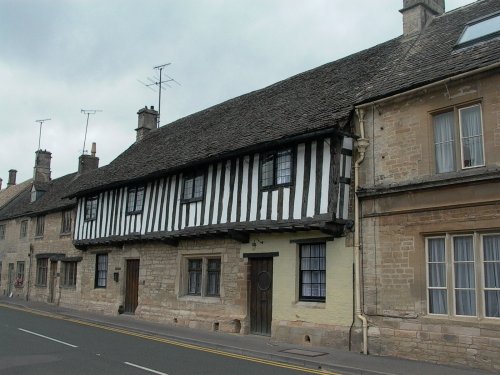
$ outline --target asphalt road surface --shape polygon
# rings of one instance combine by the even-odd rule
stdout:
[[[47,314],[32,313],[18,309],[0,306],[0,375],[28,374],[39,375],[65,375],[118,374],[122,375],[135,374],[143,375],[154,374],[162,375],[199,374],[234,374],[239,375],[252,374],[271,374],[276,375],[310,373],[320,373],[320,371],[229,353],[179,342],[158,336],[113,327],[102,324],[89,323],[72,319],[63,319]]]

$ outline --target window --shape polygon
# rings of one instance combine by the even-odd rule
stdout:
[[[96,260],[95,283],[95,288],[106,288],[107,284],[107,280],[108,258],[108,254],[97,254],[96,256]]]
[[[496,12],[496,14],[488,16],[482,19],[474,21],[467,25],[466,26],[458,42],[459,45],[467,44],[471,44],[485,39],[493,37],[500,34],[500,14]]]
[[[22,287],[24,283],[25,267],[25,262],[23,261],[19,261],[17,262],[16,273],[15,286],[18,287]]]
[[[439,114],[433,116],[434,139],[435,149],[436,169],[437,173],[443,173],[457,170],[457,160],[460,160],[460,165],[462,169],[483,166],[484,164],[483,139],[481,105],[477,104],[471,106],[465,107]],[[458,129],[455,123],[455,117],[458,117]],[[459,138],[460,142],[455,141]]]
[[[71,261],[69,262],[62,262],[62,280],[61,282],[63,286],[70,287],[74,287],[76,284],[77,266],[77,262],[75,261]]]
[[[187,294],[190,295],[208,297],[218,297],[220,294],[221,258],[195,258],[187,260]]]
[[[20,226],[20,239],[24,239],[27,237],[28,225],[28,220],[22,220]]]
[[[42,237],[44,234],[44,228],[45,216],[43,215],[37,217],[36,226],[35,236],[38,237]]]
[[[143,208],[144,198],[144,193],[145,189],[144,186],[140,186],[142,187],[132,187],[128,189],[127,212],[128,214],[138,213],[142,212]]]
[[[300,249],[300,300],[307,301],[311,301],[324,302],[326,298],[326,243],[317,243],[315,244],[301,244]]]
[[[430,238],[426,238],[428,309],[429,314],[481,317],[488,317],[500,318],[500,234],[475,234],[451,235]]]
[[[86,198],[85,205],[85,220],[87,221],[96,220],[97,216],[97,207],[98,199],[97,195],[92,197]]]
[[[72,210],[66,210],[62,212],[61,228],[61,232],[62,234],[67,233],[71,233],[72,221]]]
[[[1,284],[2,276],[1,278],[2,274],[2,261],[0,261],[0,286]]]
[[[6,226],[7,225],[4,224],[0,225],[0,240],[4,240],[5,238],[5,234]]]
[[[37,260],[37,267],[36,280],[36,284],[40,286],[46,286],[47,284],[47,276],[48,262],[48,258],[40,258],[38,259]]]
[[[261,186],[265,188],[280,185],[291,184],[292,166],[292,149],[287,149],[281,151],[265,154],[262,159],[261,164]]]
[[[185,176],[183,186],[183,193],[182,197],[184,202],[190,202],[195,201],[202,200],[203,196],[204,178],[203,174],[199,173],[198,174]]]

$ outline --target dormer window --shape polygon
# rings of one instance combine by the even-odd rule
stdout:
[[[473,21],[466,25],[464,30],[457,44],[460,46],[472,44],[476,42],[495,37],[500,35],[500,12],[481,19]]]
[[[183,190],[182,198],[183,202],[190,202],[202,200],[203,196],[204,176],[202,172],[198,172],[193,174],[189,174],[184,177]]]
[[[37,190],[34,185],[31,190],[31,194],[30,201],[32,203],[36,201],[42,197],[43,196],[45,192],[41,190]]]
[[[134,214],[142,212],[143,208],[144,200],[144,193],[145,189],[143,185],[138,187],[131,187],[128,189],[127,212],[129,214]]]

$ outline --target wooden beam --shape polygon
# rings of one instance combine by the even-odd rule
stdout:
[[[233,230],[228,230],[228,236],[232,239],[237,241],[241,243],[249,243],[249,234],[245,232],[241,231]]]
[[[170,246],[177,247],[178,247],[179,243],[179,241],[177,238],[167,237],[163,237],[162,239],[161,237],[161,242],[166,244]]]

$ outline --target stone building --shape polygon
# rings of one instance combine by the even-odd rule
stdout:
[[[67,187],[74,178],[98,166],[98,159],[95,155],[95,146],[93,146],[93,155],[82,155],[79,159],[79,171],[56,179],[51,179],[51,153],[44,150],[37,150],[33,178],[19,185],[18,194],[0,208],[0,225],[3,229],[4,236],[0,240],[0,262],[3,266],[1,279],[2,295],[79,307],[79,300],[78,263],[81,259],[80,252],[72,245],[72,236],[74,225],[76,201],[69,199],[62,199]]]
[[[500,63],[500,3],[496,1],[481,1],[442,15],[441,2],[406,2],[402,12],[405,22],[405,38],[412,46],[388,65],[392,77],[383,77],[385,83],[375,84],[373,95],[357,105],[359,118],[358,133],[363,138],[361,163],[359,168],[360,244],[362,251],[363,311],[368,321],[368,351],[372,353],[470,366],[500,371]],[[430,11],[436,18],[416,22],[414,18]]]

